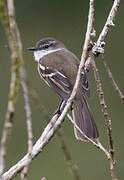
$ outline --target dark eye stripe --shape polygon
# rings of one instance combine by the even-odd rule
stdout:
[[[43,45],[39,48],[44,49],[45,49],[49,48],[51,44],[46,44],[44,45]]]

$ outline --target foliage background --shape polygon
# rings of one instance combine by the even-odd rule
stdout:
[[[37,65],[33,60],[33,56],[28,52],[27,48],[33,45],[38,40],[43,37],[55,37],[61,41],[80,58],[86,28],[88,5],[88,0],[69,1],[63,0],[37,0],[35,1],[31,0],[23,1],[16,0],[15,3],[17,20],[21,33],[23,43],[24,55],[30,86],[30,90],[32,93],[32,89],[36,90],[39,96],[39,100],[37,101],[31,100],[33,123],[34,142],[37,140],[47,123],[56,107],[59,100],[53,92],[41,81],[37,71]],[[67,143],[74,160],[79,167],[79,172],[82,179],[110,179],[108,169],[108,165],[104,154],[91,145],[89,144],[78,142],[74,137],[72,124],[66,119],[62,126],[64,130]],[[123,165],[124,158],[123,154],[124,150],[123,131],[124,123],[123,119],[124,115],[124,109],[109,80],[106,74],[106,72],[102,63],[102,59],[101,57],[96,60],[97,62],[103,83],[103,87],[108,105],[108,108],[112,118],[114,143],[115,144],[116,166],[118,179],[123,180],[124,176]],[[44,151],[33,161],[29,174],[29,180],[39,179],[43,176],[51,180],[71,180],[72,178],[69,173],[58,139],[54,136],[51,142],[46,147]],[[115,22],[116,26],[112,30],[107,38],[107,42],[105,48],[105,55],[104,57],[110,66],[116,80],[123,93],[124,89],[124,71],[123,69],[124,65],[123,56],[123,36],[124,26],[123,22],[124,16],[123,5],[120,9]],[[23,98],[21,92],[18,97],[13,133],[8,145],[7,166],[8,168],[24,155],[27,149],[26,138],[25,114],[23,104]],[[10,58],[6,39],[2,28],[0,25],[0,80],[1,84],[0,103],[0,134],[2,128],[4,117],[6,110],[9,86],[10,74]],[[104,120],[100,112],[97,94],[92,71],[89,74],[91,90],[90,105],[97,123],[100,134],[100,138],[106,145],[106,132],[104,126]],[[101,1],[96,0],[95,7],[95,25],[98,37],[100,31],[102,28],[111,6],[112,2],[107,0]]]

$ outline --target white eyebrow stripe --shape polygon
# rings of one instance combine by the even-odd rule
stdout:
[[[65,49],[63,48],[56,48],[58,49],[50,50],[42,50],[34,51],[34,57],[36,62],[39,62],[40,59],[49,54],[59,51]]]

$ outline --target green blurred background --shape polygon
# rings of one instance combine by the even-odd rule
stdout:
[[[88,0],[77,0],[79,1],[69,0],[26,0],[16,0],[15,2],[17,21],[20,29],[23,45],[25,62],[27,70],[30,87],[30,91],[35,90],[39,96],[39,101],[31,99],[33,126],[34,142],[37,140],[46,125],[59,101],[58,97],[42,82],[37,72],[37,66],[33,59],[33,55],[28,52],[27,48],[33,45],[38,40],[43,37],[55,37],[61,41],[80,58],[86,29],[87,16],[88,10]],[[76,141],[74,136],[72,124],[66,119],[62,125],[65,135],[66,140],[74,161],[76,162],[79,168],[79,173],[82,180],[100,179],[102,180],[111,179],[108,167],[108,163],[104,154],[94,147],[93,145]],[[110,81],[108,78],[102,62],[102,58],[101,57],[96,60],[100,72],[109,112],[112,118],[114,143],[115,147],[116,169],[117,176],[120,180],[124,180],[124,140],[123,142],[124,134],[124,108],[120,100],[112,86]],[[28,178],[31,180],[37,179],[38,180],[45,175],[46,180],[69,180],[73,179],[68,170],[64,156],[60,147],[60,143],[58,139],[55,135],[43,151],[33,162],[30,169]],[[105,53],[104,57],[110,66],[116,80],[123,93],[124,89],[124,69],[123,50],[124,14],[123,5],[121,5],[115,21],[116,27],[112,28],[106,40]],[[26,139],[27,135],[26,133],[25,116],[22,92],[20,91],[17,102],[17,106],[14,121],[15,121],[13,131],[8,145],[7,162],[7,169],[24,156],[27,149]],[[1,88],[0,99],[0,135],[6,110],[9,87],[10,75],[10,55],[8,49],[6,47],[7,43],[5,35],[1,26],[0,27],[0,80]],[[91,91],[91,96],[89,100],[91,108],[95,118],[100,134],[100,138],[106,147],[107,137],[103,117],[101,113],[92,71],[90,71],[89,76]],[[106,0],[102,1],[96,0],[95,5],[95,28],[96,26],[97,38],[102,28],[112,4],[112,0]],[[20,179],[19,176],[14,179]]]

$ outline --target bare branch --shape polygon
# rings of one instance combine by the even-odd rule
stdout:
[[[104,49],[103,48],[105,44],[105,42],[104,42],[107,35],[111,27],[115,25],[114,24],[113,22],[117,12],[120,4],[120,0],[114,0],[112,7],[109,14],[106,22],[102,30],[102,32],[101,32],[99,37],[95,45],[92,50],[92,51],[95,55],[99,55],[100,53],[104,53]]]
[[[21,67],[20,68],[21,83],[22,87],[24,100],[24,105],[26,116],[27,131],[28,141],[28,146],[29,160],[29,164],[25,167],[21,173],[21,178],[22,180],[26,180],[27,178],[27,174],[31,160],[30,154],[32,150],[33,144],[33,139],[32,124],[32,120],[30,103],[29,96],[29,90],[27,84],[27,77],[26,72],[24,66],[23,66]]]
[[[15,105],[17,97],[18,91],[18,80],[17,76],[18,78],[18,74],[12,67],[11,75],[10,86],[8,102],[7,109],[5,117],[4,125],[3,127],[1,139],[0,146],[0,174],[2,174],[4,170],[5,166],[5,161],[6,151],[7,141],[10,136],[13,125],[13,119],[15,111]],[[12,65],[13,66],[14,66],[13,62]]]
[[[11,32],[16,35],[16,42],[18,50],[18,54],[19,60],[21,64],[21,66],[19,68],[19,74],[21,82],[22,89],[24,98],[24,105],[26,116],[27,125],[28,141],[28,151],[30,152],[32,148],[33,145],[32,140],[33,137],[32,132],[32,123],[31,110],[29,96],[29,92],[27,82],[27,77],[26,70],[24,66],[24,62],[22,48],[22,44],[19,30],[16,22],[15,15],[14,1],[12,0],[8,0],[7,2],[8,16],[10,25],[11,23],[10,30]]]
[[[9,23],[11,24],[10,29],[10,30],[13,34],[13,37],[15,34],[16,40],[15,38],[17,46],[18,50],[18,56],[20,63],[21,61],[21,66],[19,68],[19,74],[22,88],[24,99],[24,105],[26,116],[27,131],[28,139],[28,146],[29,160],[29,164],[31,159],[30,157],[30,153],[32,149],[33,145],[32,138],[33,140],[32,125],[31,109],[30,105],[29,94],[27,82],[27,78],[26,71],[24,65],[23,55],[22,48],[22,44],[20,36],[20,34],[17,23],[16,24],[15,14],[14,1],[12,0],[7,0],[7,4]],[[22,176],[21,176],[23,180],[26,179],[27,173],[29,169],[27,165],[22,172]],[[14,49],[14,51],[17,50],[17,49]],[[14,42],[14,39],[13,40]]]
[[[93,65],[94,75],[96,82],[97,86],[97,90],[99,94],[99,98],[101,106],[102,111],[104,115],[106,121],[105,122],[107,129],[108,138],[110,149],[110,155],[109,153],[110,158],[108,158],[110,167],[110,171],[112,179],[113,180],[117,180],[114,170],[114,163],[115,165],[114,158],[114,150],[113,143],[112,132],[112,128],[111,119],[108,114],[107,107],[104,97],[104,94],[102,88],[100,79],[98,70],[95,63],[93,53],[95,55],[99,55],[100,53],[104,53],[104,49],[103,48],[105,44],[104,40],[105,40],[106,37],[111,26],[114,26],[113,21],[119,6],[120,2],[120,0],[114,0],[114,2],[108,17],[103,29],[97,41],[93,47],[92,49],[93,55],[92,53],[91,53],[89,58],[88,59],[88,65],[89,64],[93,61],[94,61]],[[89,60],[89,59],[93,59],[91,60]]]
[[[110,79],[115,90],[119,96],[122,101],[123,104],[124,102],[124,96],[122,92],[118,86],[116,82],[110,69],[106,61],[104,60],[103,59],[103,63],[107,72]]]
[[[79,180],[81,179],[79,174],[79,170],[77,169],[79,169],[77,165],[73,160],[72,155],[71,155],[69,147],[66,141],[66,137],[65,139],[63,129],[61,126],[61,128],[57,130],[56,135],[58,139],[62,150],[66,160],[69,171],[74,178],[75,180]],[[40,99],[37,93],[34,89],[32,91],[32,86],[30,90],[30,91],[32,100],[36,103],[36,105],[41,112],[41,108],[43,112],[46,116],[47,119],[47,114],[48,114],[47,110],[44,106],[43,103],[41,106],[39,99]],[[42,105],[42,109],[41,107]]]
[[[15,107],[18,91],[18,85],[20,81],[22,86],[23,92],[26,116],[27,127],[28,139],[28,152],[30,152],[32,148],[33,145],[32,140],[33,137],[32,132],[32,125],[31,110],[29,101],[29,97],[28,88],[26,80],[27,80],[26,71],[24,65],[23,55],[22,50],[22,44],[20,36],[20,34],[15,18],[14,0],[9,0],[5,1],[1,0],[0,4],[3,11],[1,13],[1,20],[3,24],[6,34],[11,52],[12,66],[11,75],[10,90],[8,102],[8,107],[5,120],[1,142],[0,157],[0,174],[2,174],[4,169],[5,163],[5,159],[4,161],[6,150],[6,144],[8,137],[10,134],[10,129],[12,129],[13,116],[15,111]]]
[[[94,60],[93,66],[94,76],[96,82],[98,95],[99,95],[99,99],[101,107],[101,110],[104,116],[105,120],[105,124],[107,129],[108,141],[108,143],[110,148],[109,150],[111,159],[110,157],[110,159],[108,158],[110,166],[110,171],[112,179],[113,180],[117,180],[116,176],[114,170],[115,172],[114,167],[115,163],[114,158],[114,148],[112,134],[112,124],[110,116],[109,117],[107,106],[105,100],[103,91],[100,79],[99,72],[96,66],[95,61]],[[93,61],[93,56],[92,59]]]
[[[18,93],[19,87],[19,66],[20,64],[18,58],[18,51],[14,50],[17,48],[16,41],[15,37],[16,38],[12,32],[10,32],[10,27],[11,29],[12,25],[9,21],[7,9],[7,6],[6,6],[4,1],[2,0],[0,2],[0,8],[1,10],[0,15],[0,19],[2,23],[5,30],[9,45],[9,47],[11,55],[11,77],[10,82],[9,93],[7,109],[5,116],[5,119],[3,128],[1,137],[0,148],[0,174],[1,176],[3,172],[5,167],[5,161],[6,151],[7,141],[11,133],[11,132],[13,125],[13,119],[15,111],[15,107]]]
[[[103,113],[105,120],[105,124],[107,128],[108,140],[109,140],[110,150],[112,157],[113,159],[114,157],[114,149],[113,144],[112,133],[112,129],[111,118],[109,116],[106,103],[105,100],[103,91],[101,83],[100,78],[99,72],[96,66],[95,62],[94,60],[93,67],[94,73],[94,77],[96,82],[98,95],[99,95],[99,99],[101,107],[101,109]]]
[[[85,135],[81,130],[76,124],[73,120],[69,114],[67,115],[69,119],[72,123],[84,137],[91,143],[95,146],[102,151],[103,151],[107,158],[109,162],[109,167],[112,179],[113,180],[117,180],[115,173],[114,164],[113,160],[111,156],[111,155],[105,147],[104,149],[104,147],[99,140],[98,138],[96,141],[94,141]]]
[[[82,131],[76,124],[73,120],[71,116],[68,114],[67,115],[68,118],[71,122],[79,131],[87,140],[99,149],[103,151],[109,160],[110,159],[111,159],[110,153],[106,150],[108,149],[105,149],[99,140],[100,139],[96,139],[95,141],[91,139],[82,132]]]
[[[50,140],[57,129],[61,123],[61,122],[58,121],[58,119],[59,115],[57,114],[53,116],[53,117],[44,130],[41,136],[37,141],[33,147],[32,151],[31,152],[31,159],[35,158],[41,151],[42,153],[42,151],[45,146]],[[6,180],[10,179],[16,175],[18,173],[26,166],[28,165],[29,161],[29,154],[26,155],[16,164],[12,167],[5,173],[4,173],[2,177],[3,179],[1,180]]]
[[[70,153],[66,142],[64,136],[62,129],[61,127],[60,129],[58,129],[57,133],[56,133],[60,143],[62,150],[66,160],[68,166],[71,174],[74,178],[76,180],[81,180],[81,177],[80,177],[77,164],[75,163],[74,162]]]

